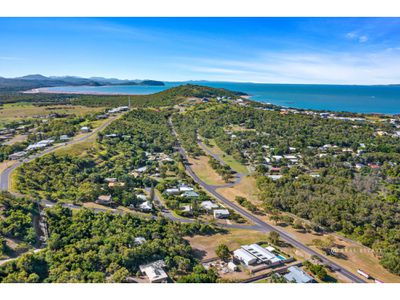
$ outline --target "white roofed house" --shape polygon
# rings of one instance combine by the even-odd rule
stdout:
[[[83,133],[87,133],[91,131],[91,130],[88,126],[84,126],[80,128],[80,131]]]
[[[142,203],[139,206],[139,207],[142,211],[147,212],[151,211],[153,208],[153,206],[151,202],[150,201],[146,201]]]
[[[182,197],[192,198],[196,198],[199,197],[199,194],[194,191],[187,191],[181,194]]]
[[[292,266],[288,268],[289,273],[285,274],[284,277],[287,281],[291,282],[302,283],[314,283],[316,282],[314,278],[301,269],[297,266]]]
[[[177,188],[169,188],[164,191],[166,194],[175,195],[179,194],[180,192],[181,191]]]
[[[71,138],[67,135],[62,135],[58,138],[62,141],[66,141],[70,139]]]
[[[275,254],[271,252],[257,244],[253,244],[249,245],[246,245],[242,246],[242,250],[243,249],[255,256],[260,262],[265,263],[269,265],[275,265],[282,264],[282,260],[278,258]]]
[[[234,257],[243,263],[247,266],[261,263],[265,264],[269,266],[274,266],[282,264],[283,260],[277,257],[273,252],[268,250],[269,249],[264,248],[257,244],[252,244],[250,245],[244,245],[240,248],[234,251]]]
[[[146,239],[143,237],[139,236],[139,237],[134,238],[134,241],[135,245],[140,245],[146,242]]]
[[[113,203],[111,195],[101,195],[101,197],[100,195],[96,201],[97,204],[105,205],[109,205],[113,204]]]
[[[230,214],[228,210],[226,209],[215,209],[213,212],[214,218],[219,219],[228,218]]]
[[[182,192],[186,192],[195,190],[193,188],[183,184],[184,185],[180,185],[179,187],[179,191]]]
[[[28,153],[24,151],[19,151],[21,152],[16,152],[12,154],[11,154],[7,157],[11,160],[17,160],[22,158]]]
[[[257,262],[257,258],[253,255],[245,250],[241,248],[239,248],[233,252],[233,256],[242,263],[246,265],[247,266],[253,265]]]
[[[150,282],[153,283],[163,283],[167,282],[168,278],[167,274],[164,270],[165,264],[163,260],[159,260],[148,264],[139,266],[140,271],[148,277]]]
[[[181,207],[182,212],[184,213],[191,214],[192,212],[192,206],[190,205],[185,205]]]
[[[202,201],[200,205],[203,209],[207,211],[211,211],[216,208],[218,208],[218,205],[214,203],[211,201]]]
[[[139,199],[143,201],[147,201],[148,199],[146,195],[144,194],[139,194],[135,196],[137,197],[135,198]]]

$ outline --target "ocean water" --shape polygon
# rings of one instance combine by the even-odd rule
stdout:
[[[270,103],[287,107],[310,109],[367,113],[400,114],[400,85],[384,86],[321,85],[299,84],[268,84],[246,83],[222,82],[200,81],[191,81],[190,83],[219,88],[225,88],[234,91],[244,92],[250,95],[250,99],[261,102]],[[188,83],[190,82],[168,82],[163,86],[102,86],[98,87],[82,86],[75,87],[75,86],[47,88],[49,90],[54,91],[115,94],[149,94],[158,92],[176,86]]]

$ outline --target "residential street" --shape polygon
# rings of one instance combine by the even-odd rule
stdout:
[[[344,269],[337,264],[312,249],[301,243],[295,239],[289,234],[280,228],[275,227],[265,222],[229,200],[217,192],[215,186],[209,185],[202,181],[193,171],[188,163],[188,157],[185,150],[181,147],[178,140],[178,136],[173,126],[172,120],[173,119],[169,118],[169,124],[171,127],[173,135],[177,138],[177,149],[181,155],[184,160],[185,168],[187,173],[201,186],[207,191],[227,206],[242,215],[255,224],[263,231],[266,232],[275,231],[279,233],[282,239],[296,247],[310,254],[319,257],[323,263],[330,266],[349,279],[353,282],[360,283],[366,282],[354,274],[345,269]]]

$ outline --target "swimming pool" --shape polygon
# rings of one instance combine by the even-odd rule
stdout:
[[[276,257],[277,257],[281,260],[285,260],[287,259],[283,256],[279,254],[277,254]]]

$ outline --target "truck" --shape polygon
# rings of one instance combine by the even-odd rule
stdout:
[[[371,276],[365,272],[360,269],[359,270],[358,268],[357,273],[366,278],[369,279],[371,278]]]

